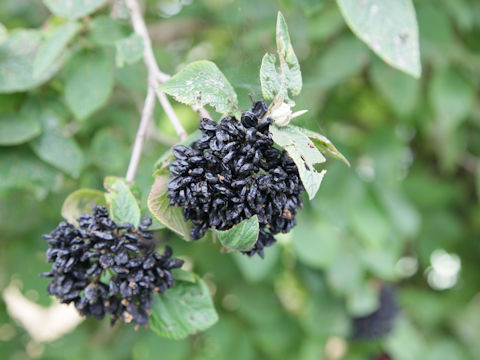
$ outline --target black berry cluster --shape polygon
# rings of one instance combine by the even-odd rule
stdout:
[[[93,214],[83,214],[78,219],[78,228],[67,222],[61,222],[56,229],[44,237],[50,246],[47,252],[47,261],[53,263],[51,270],[41,276],[53,278],[47,288],[48,293],[55,296],[63,303],[74,303],[79,313],[85,316],[93,316],[100,320],[107,314],[111,315],[112,324],[120,317],[127,323],[132,322],[139,325],[147,325],[154,294],[163,292],[175,284],[170,270],[183,265],[183,260],[172,258],[172,250],[167,246],[163,254],[156,253],[152,233],[148,229],[152,222],[150,218],[143,219],[137,229],[131,224],[118,225],[108,217],[107,208],[100,206],[93,206]]]
[[[200,123],[201,137],[188,147],[181,145],[174,147],[173,152],[176,159],[170,165],[171,180],[168,185],[168,195],[171,205],[182,206],[185,221],[191,220],[194,224],[191,230],[191,237],[195,240],[201,238],[209,228],[225,230],[256,214],[261,227],[258,240],[253,248],[245,254],[251,256],[258,253],[263,259],[263,248],[275,244],[274,234],[288,232],[296,223],[295,218],[298,208],[302,206],[301,193],[304,189],[301,183],[296,165],[286,152],[275,148],[269,129],[274,120],[266,116],[267,106],[264,101],[254,101],[251,111],[242,111],[241,122],[233,117],[225,117],[218,124],[208,119],[202,119]]]
[[[398,306],[396,296],[396,292],[394,288],[386,286],[383,286],[379,294],[380,306],[376,311],[366,316],[354,318],[353,321],[353,338],[361,340],[376,340],[388,334],[392,329],[394,320],[398,312]]]

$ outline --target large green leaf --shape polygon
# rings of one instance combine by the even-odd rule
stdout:
[[[315,165],[325,162],[325,158],[309,138],[306,136],[295,127],[290,126],[278,127],[273,125],[269,128],[275,143],[286,150],[297,166],[301,180],[308,194],[310,199],[313,199],[319,188],[326,170],[318,171],[316,170]]]
[[[144,45],[142,37],[134,33],[129,36],[129,37],[119,40],[115,43],[116,45],[116,64],[118,67],[122,67],[126,64],[132,64],[138,61],[142,58],[144,50]]]
[[[214,107],[216,111],[223,114],[237,111],[237,96],[233,88],[223,74],[213,62],[207,61],[197,61],[188,65],[166,82],[160,86],[160,90],[172,96],[178,101],[197,108],[207,105]]]
[[[52,77],[60,67],[62,59],[53,63],[35,78],[33,74],[34,60],[41,42],[40,34],[36,31],[21,30],[11,34],[4,42],[0,43],[0,93],[8,93],[28,90],[42,84]]]
[[[105,105],[113,89],[114,77],[114,71],[113,62],[107,54],[101,51],[82,53],[77,54],[69,65],[66,78],[65,91],[66,102],[77,119],[84,119],[88,117]]]
[[[69,195],[65,200],[62,207],[61,212],[62,216],[68,221],[73,224],[77,225],[77,220],[79,216],[85,213],[91,213],[93,205],[100,205],[105,206],[106,204],[104,193],[98,190],[90,189],[78,189]]]
[[[190,240],[190,233],[191,223],[183,221],[183,216],[181,208],[176,206],[169,206],[170,199],[167,196],[167,185],[170,178],[168,175],[160,175],[156,177],[148,198],[148,207],[152,215],[161,223],[170,229],[183,236],[186,241]]]
[[[77,19],[92,13],[107,3],[108,0],[43,0],[45,4],[49,9],[53,13],[58,16],[64,17],[72,19]]]
[[[150,322],[151,329],[161,336],[172,339],[181,339],[210,327],[218,321],[218,317],[208,288],[202,279],[196,276],[196,282],[177,281],[174,287],[155,297],[155,301]]]
[[[259,226],[257,214],[243,221],[229,229],[225,231],[215,231],[221,244],[226,247],[234,250],[241,251],[247,251],[251,249],[255,244],[258,238],[259,230]]]
[[[132,191],[123,178],[113,177],[106,177],[104,180],[104,187],[109,191],[105,195],[106,202],[111,216],[118,224],[130,223],[136,227],[140,224],[141,212],[138,203]]]
[[[353,32],[387,63],[415,77],[419,77],[421,73],[420,55],[419,50],[418,27],[414,8],[411,0],[369,0],[365,1],[353,0],[336,0],[346,21]]]
[[[56,178],[57,174],[55,170],[40,160],[36,157],[29,153],[17,151],[0,151],[0,172],[3,176],[0,176],[0,193],[7,190],[14,189],[25,189],[30,190],[39,198],[43,198],[47,195],[48,191],[54,189],[57,184]]]
[[[40,134],[41,130],[40,124],[34,118],[18,113],[17,114],[11,113],[0,115],[0,145],[17,145],[25,142]]]
[[[41,159],[62,171],[70,175],[75,178],[79,176],[84,164],[84,158],[82,150],[77,144],[74,139],[64,136],[59,131],[51,130],[43,133],[38,137],[33,140],[30,144],[33,150]]]
[[[43,72],[47,71],[49,67],[51,67],[60,56],[67,45],[75,36],[81,28],[81,24],[77,22],[69,22],[55,28],[49,36],[39,47],[34,62],[33,72],[35,77],[40,77]]]

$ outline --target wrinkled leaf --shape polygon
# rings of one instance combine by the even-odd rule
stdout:
[[[169,80],[161,85],[159,89],[164,92],[172,96],[178,101],[197,108],[207,105],[214,107],[216,111],[223,114],[235,112],[238,105],[237,96],[233,88],[223,74],[213,62],[207,61],[198,61],[189,64]]]
[[[183,216],[181,208],[176,206],[169,206],[170,199],[167,196],[167,185],[170,178],[168,175],[160,175],[156,177],[148,198],[148,207],[152,215],[161,223],[170,229],[184,237],[185,240],[190,240],[190,233],[191,223],[183,221]]]
[[[92,189],[79,189],[70,194],[65,200],[62,207],[61,212],[62,215],[66,220],[75,225],[77,225],[77,220],[79,216],[85,213],[91,213],[93,205],[98,205],[105,206],[106,204],[104,193],[100,191]]]
[[[104,180],[104,187],[109,191],[105,195],[107,205],[110,215],[118,224],[129,223],[137,227],[140,221],[141,213],[138,203],[134,195],[124,179],[116,177],[106,177]]]
[[[138,61],[142,58],[144,49],[143,39],[137,34],[133,33],[133,34],[126,38],[119,40],[115,43],[116,45],[116,64],[118,67],[122,67],[126,64],[132,64]]]
[[[41,130],[40,124],[34,118],[18,113],[9,113],[0,115],[0,146],[11,145],[17,145],[25,142],[40,134]]]
[[[225,231],[215,231],[221,244],[226,247],[234,250],[241,251],[247,251],[253,248],[258,238],[259,230],[259,226],[257,214],[243,221],[229,229]]]
[[[325,158],[308,137],[294,127],[290,126],[278,127],[273,125],[269,128],[275,143],[286,150],[297,166],[302,183],[309,196],[312,200],[319,188],[326,170],[318,171],[315,169],[315,165],[325,162]]]
[[[57,131],[53,130],[44,133],[33,140],[30,144],[36,155],[46,162],[75,178],[79,176],[84,164],[84,156],[82,151],[73,138],[66,137]]]
[[[112,91],[114,80],[113,65],[111,59],[103,52],[97,51],[89,53],[81,53],[76,56],[69,65],[66,78],[65,91],[66,102],[74,115],[79,119],[84,119],[88,117],[105,105]]]
[[[339,159],[345,163],[346,165],[350,166],[349,162],[342,153],[340,153],[330,140],[323,135],[320,134],[307,129],[291,125],[291,127],[302,133],[312,140],[312,141],[322,153],[326,153]]]
[[[56,59],[58,59],[69,42],[73,39],[80,29],[81,27],[80,23],[76,22],[70,22],[59,26],[53,30],[49,37],[39,46],[34,62],[34,67],[33,69],[34,77],[38,77],[51,66],[55,63]]]
[[[36,31],[22,30],[11,34],[4,42],[0,43],[0,93],[8,93],[28,90],[42,84],[51,78],[57,71],[60,67],[62,59],[52,64],[35,78],[33,74],[34,60],[41,42],[40,34]]]
[[[208,288],[203,280],[196,276],[196,282],[177,281],[174,287],[168,290],[164,294],[160,294],[155,297],[155,303],[152,309],[152,315],[150,321],[150,328],[160,336],[172,339],[182,339],[188,336],[207,329],[218,321],[218,317]]]
[[[260,71],[260,78],[263,98],[267,100],[273,100],[277,93],[282,93],[282,82],[275,65],[276,59],[275,55],[265,54],[262,60]]]
[[[42,0],[51,12],[58,16],[64,17],[72,19],[77,19],[84,16],[92,13],[107,3],[108,0]]]
[[[369,0],[365,1],[353,0],[337,0],[338,4],[346,22],[353,32],[387,63],[415,77],[420,77],[421,71],[419,44],[418,27],[414,8],[411,0]]]

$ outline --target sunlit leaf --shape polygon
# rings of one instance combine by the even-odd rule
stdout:
[[[131,190],[123,178],[111,177],[106,177],[104,181],[104,187],[109,191],[105,195],[106,202],[109,210],[110,215],[118,224],[129,223],[137,227],[140,221],[141,212],[137,201]]]
[[[93,205],[98,205],[105,206],[106,204],[104,193],[100,191],[92,189],[79,189],[70,194],[65,200],[62,207],[61,212],[62,216],[68,221],[73,224],[77,225],[77,220],[79,216],[85,213],[91,213]]]

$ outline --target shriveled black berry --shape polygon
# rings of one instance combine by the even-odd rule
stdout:
[[[274,147],[269,128],[274,120],[265,116],[268,108],[264,100],[254,101],[251,110],[243,111],[240,121],[233,117],[226,117],[217,124],[207,119],[202,119],[199,128],[202,132],[201,138],[189,146],[178,146],[174,148],[175,159],[170,165],[171,178],[167,187],[170,206],[183,206],[184,221],[190,220],[194,223],[190,234],[193,240],[201,238],[210,227],[224,231],[254,215],[258,215],[261,228],[258,240],[253,249],[245,253],[250,256],[257,254],[264,256],[264,247],[273,245],[275,241],[273,235],[282,232],[287,232],[296,224],[295,219],[298,208],[302,207],[301,193],[304,189],[301,183],[296,165],[286,152]]]
[[[182,266],[183,261],[171,258],[172,250],[167,246],[163,254],[154,251],[155,246],[152,239],[152,234],[147,228],[153,223],[150,218],[142,219],[137,230],[132,224],[124,224],[117,226],[113,220],[109,218],[107,208],[100,206],[93,206],[93,214],[83,214],[78,219],[78,228],[67,222],[61,222],[55,230],[44,236],[50,246],[47,252],[47,261],[53,263],[50,271],[41,275],[52,279],[47,288],[48,293],[55,296],[63,303],[74,303],[79,313],[86,317],[91,316],[101,319],[110,313],[112,325],[118,318],[140,325],[147,325],[150,310],[153,305],[153,294],[163,292],[175,284],[170,270]],[[109,274],[109,280],[103,280],[105,274]],[[191,151],[185,147],[185,153]]]
[[[387,335],[392,329],[394,321],[398,313],[398,306],[396,296],[396,292],[394,288],[389,286],[383,286],[380,291],[379,295],[380,307],[374,312],[365,316],[353,318],[353,333],[352,337],[355,339],[364,340],[375,340]]]

